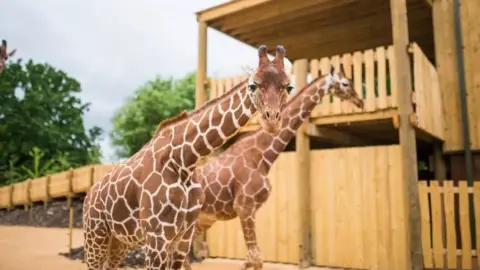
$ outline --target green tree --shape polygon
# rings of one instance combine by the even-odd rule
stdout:
[[[176,80],[169,78],[163,78],[159,76],[145,84],[134,92],[133,96],[116,112],[113,118],[114,127],[110,135],[113,144],[116,148],[117,155],[121,157],[128,157],[132,155],[142,147],[153,135],[159,123],[164,120],[176,115],[184,110],[192,110],[195,105],[195,73],[189,73],[183,78]]]
[[[66,167],[76,167],[99,162],[100,158],[99,146],[97,142],[103,132],[97,126],[86,131],[82,117],[88,109],[90,104],[84,103],[75,95],[82,91],[79,82],[70,77],[66,73],[47,64],[34,63],[31,59],[23,65],[21,58],[16,62],[7,63],[5,70],[0,75],[0,185],[8,182],[17,181],[32,177],[32,173],[36,172],[41,175],[64,169]]]

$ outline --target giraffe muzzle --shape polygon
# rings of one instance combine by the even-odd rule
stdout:
[[[281,127],[281,114],[279,110],[275,110],[267,109],[262,115],[260,123],[264,129],[268,132],[273,133],[280,131]]]

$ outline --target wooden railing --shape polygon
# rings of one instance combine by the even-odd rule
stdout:
[[[394,76],[393,47],[390,46],[386,47],[379,47],[375,49],[370,49],[363,52],[355,52],[351,54],[345,54],[341,56],[323,57],[325,58],[311,60],[310,65],[310,72],[313,78],[317,77],[321,74],[326,74],[332,64],[338,69],[342,62],[347,77],[351,78],[353,82],[354,88],[357,92],[365,101],[365,107],[363,112],[371,112],[391,108],[395,108],[397,105],[395,84],[391,83],[395,80]],[[341,102],[337,97],[325,97],[312,113],[312,117],[358,113],[363,111],[346,102]]]
[[[383,47],[317,59],[311,59],[309,73],[304,75],[315,78],[329,71],[331,65],[339,68],[341,62],[347,76],[352,79],[354,87],[358,93],[365,101],[365,109],[361,110],[347,102],[341,102],[337,97],[324,97],[320,103],[311,114],[311,118],[315,118],[342,115],[369,113],[392,109],[396,109],[398,105],[395,72],[395,57],[393,53],[393,46]],[[409,51],[413,54],[412,85],[412,101],[417,117],[417,126],[439,138],[443,138],[443,112],[436,68],[430,62],[417,44],[412,42]],[[218,97],[230,89],[234,85],[247,76],[239,76],[222,79],[215,79],[210,81],[211,94],[210,98]],[[249,124],[257,123],[256,117],[251,120]]]
[[[25,181],[7,186],[0,187],[0,208],[10,208],[16,206],[27,206],[31,203],[36,202],[48,202],[49,199],[54,198],[68,197],[73,194],[87,192],[93,183],[101,179],[113,166],[112,164],[98,164],[74,169],[34,179],[29,179]]]
[[[413,103],[415,104],[415,110],[417,118],[417,123],[418,127],[434,135],[439,138],[443,138],[444,134],[444,115],[442,98],[439,86],[438,74],[436,69],[416,43],[413,43],[410,47],[409,51],[413,54],[413,86],[414,92],[412,96]]]

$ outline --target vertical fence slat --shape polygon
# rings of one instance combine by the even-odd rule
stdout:
[[[387,49],[387,53],[389,61],[389,73],[390,77],[391,97],[391,106],[393,107],[397,107],[398,103],[396,91],[400,91],[396,88],[396,81],[397,79],[395,73],[396,75],[396,63],[395,65],[396,60],[393,48],[393,46],[389,46]]]
[[[318,78],[320,75],[320,70],[319,61],[318,59],[314,59],[310,61],[310,72],[312,79],[312,80]],[[311,114],[311,117],[316,117],[322,114],[321,113],[320,108],[322,107],[317,105],[313,110]],[[298,93],[299,90],[301,90],[297,88],[294,93]],[[317,103],[322,104],[322,100],[321,100]]]
[[[430,223],[431,225],[430,217],[429,208],[430,210],[428,199],[428,187],[426,181],[420,181],[418,185],[419,187],[419,194],[421,217],[421,223],[422,243],[424,258],[424,266],[427,268],[433,268],[433,260],[432,253],[431,244]]]
[[[439,184],[437,180],[430,181],[430,192],[431,210],[432,234],[434,258],[435,267],[443,267],[444,263],[444,247],[442,237],[443,239],[442,224],[442,213],[440,189]]]
[[[330,96],[324,96],[322,99],[321,107],[321,111],[322,115],[327,115],[331,114],[331,107]],[[329,58],[325,57],[320,59],[320,73],[323,74],[327,74],[330,70],[330,62]]]
[[[212,79],[211,81],[210,79],[210,100],[216,98],[218,95],[217,85],[217,81],[216,79]]]
[[[374,111],[375,109],[376,102],[375,89],[375,83],[374,60],[374,51],[371,49],[365,51],[364,55],[365,59],[365,73],[366,71],[365,78],[366,95],[365,110],[367,111]]]
[[[377,79],[378,91],[378,96],[376,105],[377,109],[383,109],[387,108],[387,91],[386,68],[386,54],[384,46],[376,48],[376,59],[378,71],[377,75],[378,75]]]
[[[471,269],[472,265],[471,238],[470,218],[469,211],[468,187],[466,181],[459,181],[459,194],[460,224],[460,228],[462,247],[462,269]]]
[[[478,230],[479,230],[480,226],[480,182],[474,182],[474,191],[473,195],[475,219],[476,237],[476,241],[477,261],[477,267],[479,267],[480,269],[480,259],[478,259],[479,255],[480,245],[480,234]]]
[[[454,196],[454,188],[453,181],[449,180],[444,182],[444,204],[445,214],[446,236],[447,258],[447,268],[457,268],[457,255],[456,238],[455,219]]]
[[[363,62],[363,54],[360,52],[355,52],[353,55],[353,75],[354,87],[357,93],[360,97],[363,97],[362,91],[363,85],[362,81],[363,75],[363,68],[362,70]],[[353,111],[356,112],[361,112],[361,109],[360,109],[355,106],[351,106]]]
[[[342,64],[346,77],[350,79],[352,78],[352,55],[350,54],[344,54],[342,57]],[[341,113],[343,114],[351,112],[351,109],[349,108],[353,107],[353,105],[347,102],[342,102],[341,105]]]
[[[324,96],[321,102],[321,107],[322,115],[327,115],[331,114],[331,97],[329,96]],[[331,65],[330,60],[328,57],[323,57],[325,58],[321,58],[319,62],[320,64],[319,66],[320,74],[328,74],[330,70]]]
[[[332,114],[340,114],[342,110],[341,107],[341,101],[339,98],[335,97],[333,99],[332,106],[331,110]],[[331,57],[331,63],[337,71],[339,70],[340,66],[340,56],[338,55],[336,55]]]

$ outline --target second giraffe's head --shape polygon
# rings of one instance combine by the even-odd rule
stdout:
[[[337,72],[333,66],[331,66],[329,73],[325,75],[326,81],[325,79],[325,84],[324,88],[328,94],[333,95],[337,97],[342,101],[348,101],[354,104],[357,108],[364,109],[364,101],[360,97],[353,87],[353,81],[346,76],[342,65],[340,65],[340,70]]]
[[[259,61],[257,69],[250,71],[248,80],[247,91],[259,113],[260,125],[268,132],[274,133],[279,131],[281,127],[281,113],[287,101],[287,96],[293,88],[288,71],[284,68],[284,61],[286,52],[284,46],[277,46],[274,59],[270,61],[267,55],[267,46],[261,45],[258,49],[258,53]]]

